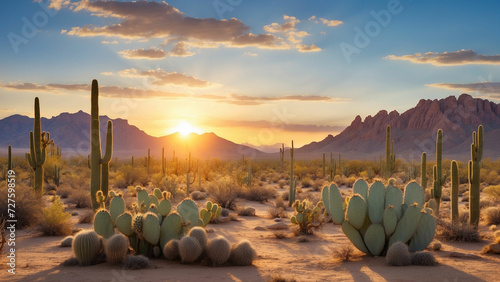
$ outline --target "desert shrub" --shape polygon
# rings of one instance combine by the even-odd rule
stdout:
[[[483,189],[483,192],[488,196],[495,200],[500,200],[500,185],[494,185],[496,186],[491,185]]]
[[[18,183],[17,182],[15,190],[15,205],[16,203],[15,213],[17,221],[17,227],[23,228],[31,226],[36,224],[40,217],[40,211],[43,206],[42,202],[34,194],[32,188],[25,185],[26,184]],[[8,199],[9,192],[7,187],[6,182],[2,181],[0,185],[0,218],[8,218],[9,213],[8,210]]]
[[[62,200],[63,199],[67,198],[73,193],[74,189],[67,185],[61,185],[58,190],[57,192],[57,196],[58,194]]]
[[[275,207],[277,208],[281,208],[286,209],[286,204],[282,197],[281,196],[277,196],[279,197],[276,197],[275,202]]]
[[[87,208],[91,206],[90,192],[87,190],[78,189],[80,190],[75,190],[68,199],[67,203],[74,204],[76,205],[76,208]]]
[[[280,275],[274,275],[268,280],[266,281],[271,282],[295,282],[298,281],[293,278],[287,278],[283,277]]]
[[[275,231],[273,234],[276,239],[282,239],[287,238],[287,233],[283,231]]]
[[[457,222],[453,224],[452,223],[439,219],[437,221],[436,236],[439,240],[444,241],[452,242],[456,241],[465,242],[479,242],[480,240],[479,234],[477,230],[472,226],[467,223],[463,222]]]
[[[63,205],[60,201],[59,197],[55,196],[52,205],[49,207],[42,209],[42,215],[39,223],[38,224],[38,228],[44,235],[53,236],[57,236],[68,235],[72,233],[72,224],[69,222],[70,214],[64,211]]]
[[[78,222],[81,224],[90,223],[94,222],[93,221],[94,216],[94,212],[91,210],[87,210],[89,211],[82,212]]]
[[[279,180],[278,183],[279,188],[284,188],[284,187],[287,183],[287,181],[285,180]]]
[[[355,250],[352,246],[351,244],[345,244],[341,247],[333,250],[333,255],[336,260],[342,262],[346,262],[350,261],[353,256],[354,256]]]
[[[250,187],[244,186],[244,188],[241,196],[245,199],[252,201],[256,201],[261,202],[266,201],[274,196],[275,192],[275,190],[270,186],[257,186],[259,185]]]
[[[288,214],[287,213],[284,209],[283,207],[278,208],[274,207],[270,207],[268,210],[268,214],[269,218],[288,218]]]
[[[301,180],[301,184],[303,188],[308,188],[313,186],[313,181],[308,177],[306,177]]]
[[[202,192],[198,191],[193,191],[191,194],[191,198],[194,200],[202,200],[206,199],[206,195]]]
[[[487,207],[483,212],[484,219],[488,225],[495,224],[500,224],[500,207]]]
[[[291,223],[298,226],[298,230],[296,232],[297,235],[302,234],[302,235],[309,234],[313,234],[315,230],[321,229],[326,222],[324,214],[324,210],[323,205],[317,205],[315,206],[307,199],[301,202],[298,199],[292,206],[295,212],[291,219],[290,218]]]
[[[180,196],[182,197],[184,193],[181,190],[178,184],[179,182],[177,177],[173,175],[172,175],[165,178],[164,179],[164,183],[166,191],[167,191],[172,195],[172,199],[174,199],[174,201]]]
[[[251,208],[247,208],[243,206],[241,206],[236,208],[237,214],[241,216],[255,216],[255,209]]]
[[[136,184],[142,184],[146,183],[147,185],[148,177],[147,172],[145,168],[141,166],[137,166],[133,167],[130,165],[122,165],[117,171],[114,181],[114,186],[120,188],[124,188]]]
[[[136,270],[140,269],[147,268],[150,266],[150,260],[146,257],[142,255],[128,255],[122,265],[122,268],[128,270]]]
[[[325,181],[322,179],[316,179],[314,182],[313,187],[312,185],[312,190],[317,192],[322,190],[322,189],[324,186]]]
[[[289,201],[289,191],[285,191],[281,194],[281,198],[285,201]]]
[[[232,178],[228,176],[224,176],[217,179],[209,184],[208,191],[213,202],[215,202],[221,206],[221,207],[231,209],[235,207],[235,202],[239,194],[240,188]]]

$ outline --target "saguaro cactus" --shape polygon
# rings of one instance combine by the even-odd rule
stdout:
[[[394,164],[395,160],[394,149],[394,143],[393,141],[391,146],[391,130],[390,125],[388,125],[386,131],[386,177],[388,178],[392,175],[392,171]]]
[[[165,175],[165,160],[164,151],[165,151],[163,147],[162,149],[162,156],[161,160],[162,166],[162,175]]]
[[[285,153],[284,143],[282,143],[282,145],[280,149],[280,160],[282,168],[284,168],[284,151]]]
[[[451,163],[451,217],[452,223],[455,223],[458,219],[459,214],[458,209],[458,190],[459,184],[458,167],[457,163],[454,159]]]
[[[293,206],[291,205],[295,202],[296,186],[296,182],[294,176],[294,148],[293,141],[292,139],[292,144],[290,150],[291,161],[290,176],[290,180],[289,199],[289,206]]]
[[[46,156],[46,147],[54,141],[50,139],[50,132],[41,132],[41,124],[40,111],[39,100],[36,96],[34,109],[35,113],[34,130],[30,132],[30,152],[28,155],[28,161],[30,165],[34,172],[34,189],[36,194],[40,197],[43,193],[43,183],[44,171],[43,166],[45,162]]]
[[[443,132],[440,128],[437,133],[436,148],[436,164],[433,168],[433,187],[431,191],[431,196],[435,199],[436,203],[436,208],[434,211],[435,216],[439,217],[439,210],[442,191],[442,187],[446,181],[447,175],[442,175],[442,144]]]
[[[12,149],[10,144],[8,147],[8,161],[7,166],[8,166],[7,170],[10,171],[8,170],[12,170]]]
[[[426,167],[427,169],[426,158],[426,152],[424,152],[422,153],[421,162],[421,186],[425,192],[427,185],[427,174]]]
[[[479,125],[477,133],[474,131],[472,136],[473,142],[471,145],[471,159],[468,164],[469,193],[470,197],[470,203],[469,216],[470,224],[477,228],[479,220],[480,212],[480,161],[482,160],[483,150],[483,126]]]
[[[91,97],[91,153],[90,157],[91,179],[91,192],[92,208],[96,211],[99,207],[99,203],[97,202],[96,195],[98,191],[101,191],[105,198],[108,194],[108,179],[109,169],[108,165],[112,157],[112,140],[113,136],[112,131],[112,121],[108,121],[107,125],[106,142],[105,154],[102,158],[101,156],[100,128],[98,98],[99,94],[98,89],[98,82],[94,79],[92,82]]]
[[[190,193],[190,185],[194,184],[194,183],[196,179],[196,173],[194,173],[194,176],[191,182],[190,179],[190,174],[191,170],[195,171],[194,170],[191,165],[191,153],[189,153],[189,154],[186,165],[186,195],[189,195]]]

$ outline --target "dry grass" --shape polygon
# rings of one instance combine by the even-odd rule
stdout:
[[[87,208],[91,206],[90,192],[87,190],[75,190],[69,197],[67,203],[74,204],[76,205],[76,208]]]
[[[2,253],[3,248],[6,242],[6,237],[5,228],[6,220],[2,218],[0,221],[0,253]]]
[[[313,181],[308,177],[306,177],[301,180],[301,184],[303,188],[308,188],[313,186]]]
[[[436,235],[436,239],[437,238],[442,241],[452,242],[456,241],[463,242],[480,242],[480,237],[478,231],[472,226],[467,223],[463,222],[456,222],[454,225],[446,221],[439,219],[437,221]]]
[[[40,212],[43,206],[42,202],[33,194],[32,189],[24,184],[18,183],[15,189],[15,202],[16,206],[15,209],[15,213],[17,221],[17,227],[23,228],[35,225],[38,221],[40,217]],[[8,203],[8,189],[4,181],[2,181],[3,186],[0,184],[0,218],[8,218],[9,213],[8,208],[9,208]]]
[[[275,231],[273,234],[276,239],[282,239],[287,238],[287,233],[283,231]]]
[[[282,207],[278,208],[274,207],[270,207],[268,210],[268,214],[269,218],[288,218],[288,214]]]
[[[191,198],[194,200],[202,200],[206,199],[206,195],[202,192],[198,191],[193,191],[191,194]]]
[[[295,282],[298,281],[292,278],[285,278],[280,275],[274,275],[268,280],[266,281],[271,282]]]
[[[89,210],[81,213],[81,217],[79,218],[79,222],[80,224],[87,223],[93,223],[94,216],[94,212],[91,210]]]
[[[55,236],[59,236],[68,235],[72,233],[73,225],[69,222],[70,214],[64,211],[63,204],[60,202],[59,197],[56,196],[51,206],[42,210],[42,216],[40,221],[38,224],[38,230],[44,234],[42,235]]]
[[[342,262],[346,262],[351,261],[351,260],[354,256],[355,250],[351,244],[347,244],[349,245],[344,245],[341,247],[337,249],[333,250],[333,256],[337,261]]]
[[[70,187],[72,186],[66,185],[61,185],[58,190],[56,194],[60,196],[60,198],[64,199],[69,197],[74,191],[75,190]]]
[[[490,225],[495,224],[500,224],[500,207],[487,207],[483,212],[483,216],[486,223],[486,224]]]
[[[210,183],[208,187],[208,191],[213,202],[219,204],[222,208],[226,208],[231,209],[235,208],[235,203],[240,191],[240,188],[231,177],[225,176],[227,177],[222,177]]]
[[[275,189],[270,186],[264,186],[254,185],[256,186],[249,187],[245,186],[243,192],[241,196],[245,199],[250,201],[254,201],[263,202],[268,200],[271,198],[275,195]]]

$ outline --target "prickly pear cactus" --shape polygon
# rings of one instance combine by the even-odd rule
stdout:
[[[393,243],[400,242],[409,245],[409,249],[413,252],[425,249],[432,240],[435,234],[436,224],[435,218],[429,213],[429,209],[423,208],[424,202],[424,193],[419,184],[413,181],[407,184],[404,194],[390,183],[386,188],[381,182],[375,182],[366,191],[364,180],[358,180],[355,185],[357,188],[353,190],[355,194],[351,196],[345,212],[341,210],[331,210],[331,205],[339,204],[339,200],[331,197],[330,195],[340,193],[335,185],[330,186],[328,190],[323,189],[323,199],[326,210],[333,218],[346,215],[341,225],[343,232],[358,249],[367,254],[377,256],[386,254],[387,250]]]

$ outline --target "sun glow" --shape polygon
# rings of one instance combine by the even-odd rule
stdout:
[[[201,130],[192,126],[189,122],[185,121],[182,121],[181,123],[177,125],[177,126],[174,130],[174,132],[179,132],[181,135],[186,136],[190,134],[191,133],[201,133]]]

